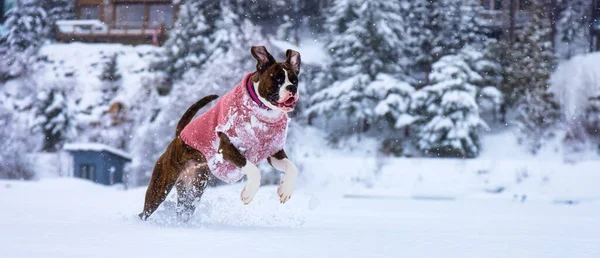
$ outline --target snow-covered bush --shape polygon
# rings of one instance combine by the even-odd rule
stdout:
[[[415,93],[411,109],[416,118],[415,125],[417,133],[416,138],[416,147],[427,155],[435,156],[458,157],[476,157],[480,151],[479,140],[479,130],[488,126],[479,116],[479,111],[476,101],[477,87],[470,82],[482,79],[468,64],[461,55],[450,55],[442,58],[433,65],[433,69],[429,79],[432,84],[423,88]]]

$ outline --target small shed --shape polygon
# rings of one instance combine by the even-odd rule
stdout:
[[[94,182],[106,185],[110,185],[123,182],[124,167],[126,163],[132,160],[130,155],[123,151],[103,144],[91,143],[77,143],[73,144],[66,144],[63,149],[71,153],[73,160],[73,176],[90,180]]]

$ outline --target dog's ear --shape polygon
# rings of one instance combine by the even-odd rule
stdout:
[[[253,57],[257,60],[257,64],[256,68],[259,73],[262,73],[267,70],[269,66],[273,65],[276,62],[272,55],[270,54],[264,46],[253,46],[251,49],[251,53]]]
[[[293,71],[297,74],[299,74],[301,61],[301,57],[299,52],[289,49],[286,52],[286,60],[285,62],[289,64],[292,68]]]

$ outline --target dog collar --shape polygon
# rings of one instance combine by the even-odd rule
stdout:
[[[252,100],[258,104],[259,106],[260,107],[266,110],[272,110],[267,106],[259,99],[257,94],[253,86],[253,84],[251,78],[254,74],[253,74],[249,76],[246,84],[247,86],[247,90]]]

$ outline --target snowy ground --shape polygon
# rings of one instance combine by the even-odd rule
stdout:
[[[30,182],[0,181],[0,257],[282,257],[528,257],[600,257],[600,202],[587,202],[576,205],[555,204],[545,201],[529,201],[523,202],[501,199],[469,198],[452,201],[414,200],[403,198],[344,198],[339,195],[299,191],[286,206],[278,203],[274,187],[263,187],[252,205],[244,206],[238,199],[241,184],[211,189],[206,194],[195,217],[189,224],[179,224],[171,212],[174,204],[172,198],[147,222],[141,222],[135,215],[140,212],[145,189],[141,188],[126,191],[113,187],[104,187],[80,180],[60,178]]]

